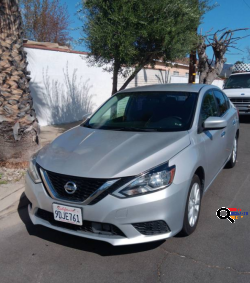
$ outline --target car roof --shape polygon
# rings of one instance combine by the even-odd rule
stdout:
[[[128,92],[156,91],[171,91],[190,92],[198,92],[204,87],[206,87],[210,85],[202,84],[193,84],[184,83],[180,84],[157,84],[145,86],[130,88],[123,90],[119,91],[119,93]],[[217,87],[213,85],[212,87],[218,88]]]

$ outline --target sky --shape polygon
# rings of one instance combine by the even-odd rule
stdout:
[[[231,29],[231,30],[241,28],[250,28],[250,0],[211,0],[211,4],[217,3],[218,6],[204,16],[203,22],[199,28],[199,32],[202,32],[204,34],[212,29],[211,33],[224,28]],[[241,51],[232,48],[226,55],[227,63],[232,64],[239,60],[239,61],[250,62],[250,57],[248,60],[248,55],[245,48],[250,47],[250,37],[247,37],[238,41],[236,48],[243,50]],[[76,14],[77,8],[77,3],[79,3],[79,0],[59,0],[63,3],[67,4],[71,22],[72,33],[72,37],[76,40],[81,37],[80,30],[75,30],[81,27],[82,23],[78,18]],[[243,37],[250,34],[250,30],[248,31],[243,31],[235,33],[235,36]],[[85,47],[81,45],[75,44],[73,49],[80,51],[88,51]],[[212,55],[212,50],[208,50],[208,55],[211,59]]]

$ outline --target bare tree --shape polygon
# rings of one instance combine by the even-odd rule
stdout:
[[[69,45],[70,41],[72,41],[72,37],[70,36],[69,27],[70,24],[68,10],[66,4],[60,4],[60,0],[21,0],[20,3],[23,18],[24,26],[24,36],[28,39],[37,41],[42,42],[49,42],[58,43],[61,45]]]
[[[21,17],[18,5],[18,0],[1,0],[0,5],[0,163],[4,163],[9,162],[14,163],[27,161],[31,153],[35,152],[38,148],[38,125],[32,99],[29,88],[29,84],[30,78],[27,69],[27,65],[26,54],[23,49],[23,33]]]
[[[242,29],[229,30],[223,29],[224,30],[219,30],[213,34],[208,34],[200,37],[200,41],[197,49],[199,61],[198,65],[198,69],[200,76],[199,82],[203,84],[210,84],[220,75],[224,65],[226,61],[225,54],[229,48],[233,48],[237,49],[235,46],[239,40],[245,37],[234,37],[234,33],[243,30],[247,30],[247,28]],[[207,47],[212,47],[213,51],[213,57],[210,61],[206,53]]]

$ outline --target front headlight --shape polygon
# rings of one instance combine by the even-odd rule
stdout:
[[[173,181],[176,167],[174,166],[168,167],[168,164],[165,164],[153,169],[146,173],[136,178],[129,183],[114,192],[113,193],[114,196],[121,198],[137,196],[154,192],[165,188],[171,185]]]
[[[34,183],[41,183],[41,180],[39,174],[37,170],[36,163],[36,157],[38,153],[34,154],[31,158],[31,159],[29,163],[28,173],[31,178],[32,179]]]

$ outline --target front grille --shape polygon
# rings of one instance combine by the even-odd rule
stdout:
[[[162,220],[157,220],[159,221],[144,222],[140,223],[136,223],[132,224],[136,230],[137,229],[141,234],[146,235],[157,235],[167,233],[171,231],[169,227],[166,222]]]
[[[56,194],[55,197],[65,200],[69,201],[78,202],[83,202],[107,181],[106,179],[101,179],[85,178],[72,176],[46,171],[54,190]],[[68,181],[74,182],[76,184],[77,188],[76,192],[73,194],[69,194],[65,191],[64,187]]]
[[[91,232],[89,233],[108,235],[113,236],[117,236],[126,237],[122,231],[117,227],[114,225],[106,223],[93,222],[89,221],[83,221],[83,225],[81,226],[76,225],[68,223],[61,222],[54,219],[53,213],[46,211],[47,210],[38,209],[36,215],[38,217],[49,222],[50,224],[54,226],[63,228],[76,231]]]
[[[250,98],[230,98],[231,102],[234,103],[250,103]]]
[[[89,204],[89,205],[93,205],[97,203],[108,195],[113,193],[114,191],[128,183],[135,178],[133,177],[123,177],[115,183],[111,187],[104,191],[99,195],[92,200]]]
[[[46,170],[41,167],[37,163],[37,168],[44,185],[46,192],[50,195],[44,182],[40,172],[40,169],[45,172],[46,172],[51,184],[51,185],[48,184],[51,192],[55,198],[67,201],[76,202],[84,202],[89,197],[104,184],[112,179],[98,179],[90,178],[78,177],[56,173]],[[94,205],[113,192],[127,183],[131,181],[135,177],[124,177],[120,179],[96,197],[92,199],[92,201],[87,205]],[[74,182],[78,188],[74,194],[69,194],[65,191],[64,187],[68,181]]]

